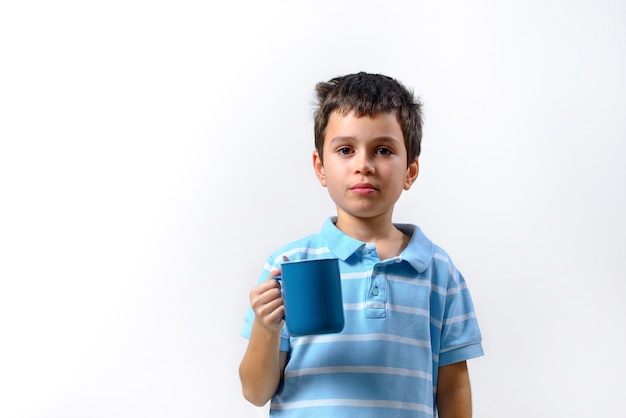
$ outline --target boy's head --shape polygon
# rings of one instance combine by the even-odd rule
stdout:
[[[353,112],[357,117],[368,116],[372,117],[381,113],[394,112],[402,131],[407,152],[407,165],[419,156],[421,148],[422,126],[422,118],[421,103],[415,99],[412,93],[399,82],[385,75],[360,73],[334,78],[327,82],[321,82],[316,85],[317,101],[318,106],[315,112],[314,124],[315,147],[322,160],[325,133],[330,116],[334,111],[344,115]]]

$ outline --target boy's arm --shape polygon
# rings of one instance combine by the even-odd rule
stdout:
[[[277,270],[272,272],[269,279],[253,289],[250,293],[251,305],[255,313],[255,317],[247,349],[239,367],[239,372],[242,385],[242,391],[245,398],[254,405],[261,406],[265,405],[274,394],[282,378],[287,357],[287,353],[279,350],[281,330],[283,323],[284,308],[278,282],[272,278],[281,272]]]
[[[471,391],[467,365],[465,361],[464,361],[440,367],[438,371],[437,398],[437,407],[440,418],[471,418],[472,414]]]

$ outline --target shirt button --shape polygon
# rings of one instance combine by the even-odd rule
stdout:
[[[377,287],[373,289],[372,293],[374,296],[378,296],[379,294],[379,288]]]
[[[368,255],[370,251],[368,248],[363,248],[362,250],[362,254],[364,255]]]

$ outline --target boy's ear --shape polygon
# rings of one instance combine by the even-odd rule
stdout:
[[[314,151],[313,154],[313,164],[316,175],[320,183],[325,188],[327,184],[323,165],[319,154],[318,151]]]
[[[408,165],[407,170],[406,177],[405,179],[404,190],[409,190],[410,188],[417,178],[419,173],[419,165],[418,158],[414,158],[416,159]]]

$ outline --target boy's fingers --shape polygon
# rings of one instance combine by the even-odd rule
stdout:
[[[279,281],[274,278],[280,275],[280,270],[273,270],[270,274],[268,279],[252,289],[251,293],[251,297],[255,295],[258,296],[262,296],[264,293],[276,288],[280,289],[281,286]]]
[[[274,271],[273,269],[269,276],[269,279],[273,279],[281,274],[281,270],[279,269],[275,269]]]
[[[275,289],[280,289],[280,283],[276,280],[268,279],[268,280],[257,287],[255,293],[260,297],[267,296],[265,295],[267,292],[271,292]]]
[[[284,316],[284,307],[280,298],[278,298],[269,302],[265,304],[260,305],[256,307],[255,312],[256,316],[259,321],[267,326],[275,327],[281,324]]]
[[[280,287],[278,281],[274,279],[275,275],[274,276],[270,275],[270,277],[265,281],[259,284],[251,290],[251,294],[256,294],[260,295],[265,292],[271,289],[275,288]]]

